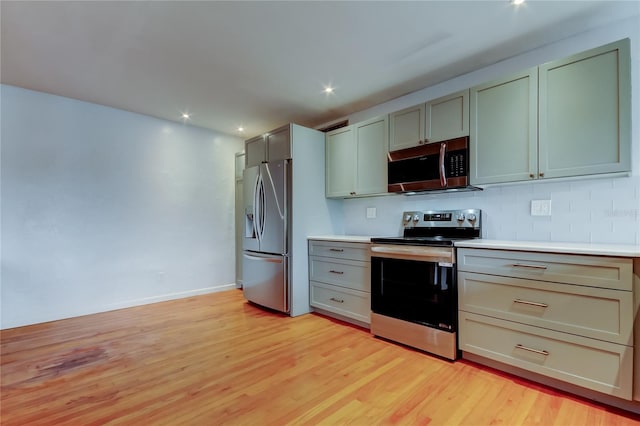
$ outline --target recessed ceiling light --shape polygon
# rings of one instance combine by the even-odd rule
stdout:
[[[512,4],[517,6],[522,4],[526,1],[524,0],[511,0],[511,2]]]
[[[329,94],[335,93],[334,92],[334,88],[330,86],[325,86],[324,91],[324,93]]]
[[[181,114],[181,117],[186,120],[190,119],[191,118],[191,114],[187,112],[185,112]]]
[[[244,128],[241,126],[240,125],[237,129],[238,132],[244,132]]]

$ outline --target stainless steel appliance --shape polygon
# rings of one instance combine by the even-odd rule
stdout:
[[[412,211],[403,213],[403,237],[372,238],[371,257],[371,331],[374,335],[402,343],[454,361],[458,356],[457,341],[457,289],[455,241],[481,237],[481,211],[476,209],[462,210],[432,211]]]
[[[260,305],[283,312],[290,313],[289,295],[289,254],[290,242],[288,228],[290,219],[291,175],[290,160],[279,160],[248,168],[243,171],[245,225],[243,243],[243,290],[245,298]]]
[[[469,184],[469,159],[468,136],[437,143],[433,143],[405,149],[389,152],[388,157],[388,191],[408,193],[437,190],[442,191],[478,190],[480,189]]]

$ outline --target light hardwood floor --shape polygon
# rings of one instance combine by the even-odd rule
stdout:
[[[239,289],[15,329],[1,331],[1,425],[71,424],[132,424],[257,425],[320,424],[495,425],[537,424],[542,425],[637,425],[637,417],[464,361],[452,363],[372,337],[368,331],[314,314],[293,318],[261,309],[245,302]]]

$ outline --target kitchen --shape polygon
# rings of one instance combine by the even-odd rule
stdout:
[[[18,259],[7,259],[8,248],[16,247],[9,225],[3,225],[3,257],[12,268],[3,273],[3,326],[11,327],[10,319],[20,319],[23,323],[47,321],[63,312],[73,316],[100,310],[100,301],[122,308],[131,300],[160,301],[159,295],[153,292],[153,287],[167,282],[166,293],[187,294],[213,285],[202,280],[191,287],[169,288],[176,277],[214,276],[225,270],[217,281],[220,286],[233,283],[232,261],[204,241],[198,231],[207,221],[197,213],[217,203],[229,206],[232,198],[225,194],[216,199],[205,198],[189,212],[178,209],[185,188],[195,194],[205,194],[206,180],[212,179],[232,192],[232,165],[220,163],[217,174],[201,181],[176,168],[170,159],[174,155],[187,154],[186,160],[194,162],[203,154],[197,146],[199,138],[210,137],[195,130],[167,125],[166,142],[158,142],[164,151],[156,152],[158,169],[153,171],[158,184],[165,185],[171,199],[162,204],[160,199],[146,196],[141,199],[148,203],[145,209],[126,211],[127,204],[120,204],[110,215],[100,216],[107,206],[116,206],[108,196],[126,185],[127,172],[131,181],[142,183],[142,188],[131,188],[132,195],[144,195],[146,190],[153,189],[154,180],[143,181],[125,165],[134,153],[140,161],[148,155],[144,145],[135,145],[136,152],[127,152],[126,140],[119,147],[121,154],[115,158],[99,151],[79,153],[93,159],[86,171],[87,184],[92,182],[91,169],[98,172],[101,160],[123,171],[123,181],[109,182],[101,203],[91,206],[79,203],[77,222],[85,224],[84,233],[92,225],[98,225],[100,241],[104,243],[104,251],[87,251],[86,258],[56,255],[50,241],[71,243],[54,239],[65,232],[64,223],[56,218],[74,214],[73,210],[61,210],[54,195],[59,188],[70,189],[72,176],[63,176],[39,193],[41,202],[29,205],[9,215],[3,211],[3,221],[26,215],[29,234],[33,239],[27,248],[33,250],[43,271],[49,271],[56,284],[52,290],[41,292],[35,303],[29,292],[7,289],[13,279],[26,279],[30,274],[19,275],[19,264],[30,257],[26,249]],[[378,197],[345,200],[341,205],[344,221],[334,232],[363,235],[398,235],[400,231],[399,218],[402,211],[434,209],[480,208],[487,213],[483,227],[485,237],[495,239],[585,241],[637,244],[637,204],[628,194],[638,194],[637,175],[627,178],[611,178],[488,187],[481,193]],[[636,40],[638,31],[632,22],[598,30],[541,48],[375,107],[349,116],[350,121],[354,123],[431,99],[537,64],[627,37]],[[56,128],[56,113],[61,107],[86,111],[79,116],[91,124],[89,111],[95,111],[95,117],[104,119],[108,113],[90,105],[79,105],[71,101],[46,105],[52,99],[30,92],[31,102],[10,121],[3,120],[3,152],[7,142],[5,128],[11,122],[29,124],[23,120],[34,113],[51,118],[50,128]],[[102,291],[73,286],[73,282],[102,279],[101,272],[113,274],[113,268],[97,269],[95,274],[69,275],[70,271],[81,271],[74,262],[81,260],[97,267],[104,266],[100,259],[110,257],[121,269],[130,265],[123,251],[138,258],[146,251],[147,255],[138,267],[139,276],[133,279],[110,275],[103,278],[111,284]],[[125,244],[108,238],[118,224],[118,213],[143,215],[152,223],[126,222],[132,233],[148,244],[138,246],[133,240]],[[230,158],[241,148],[242,142],[221,134],[212,155]],[[530,216],[530,202],[535,199],[552,200],[550,217]],[[3,162],[3,210],[11,201],[10,168]],[[216,219],[227,225],[218,236],[229,241],[232,237],[232,215],[216,211]],[[187,152],[172,145],[170,131],[192,140],[192,152]],[[84,128],[84,134],[69,129],[59,140],[95,138],[96,133]],[[111,132],[130,116],[112,111],[121,117],[110,126],[100,127],[100,132]],[[638,163],[637,132],[633,132],[633,148],[634,164]],[[205,266],[198,256],[220,259],[218,264]],[[175,248],[155,249],[156,242],[175,242]],[[177,225],[176,218],[193,222],[193,228]],[[65,201],[74,201],[74,193],[57,193]],[[32,269],[30,282],[46,281]],[[202,241],[201,250],[192,250],[189,241]],[[196,267],[190,274],[185,274],[180,263]],[[368,208],[376,208],[376,218],[365,217]],[[79,192],[84,195],[92,194],[93,187],[87,186]],[[132,281],[148,283],[146,288],[133,286]],[[3,86],[3,102],[7,102],[9,91]],[[36,146],[48,155],[46,144]],[[39,306],[40,309],[21,309],[21,306]],[[27,97],[16,88],[16,98]],[[45,256],[50,251],[54,256],[48,263]],[[164,226],[166,234],[153,234]],[[110,139],[119,139],[121,135],[112,133]],[[224,141],[230,141],[236,146],[226,147]],[[639,96],[632,96],[635,107]],[[639,89],[634,79],[634,94]],[[61,290],[66,300],[59,301]],[[41,109],[34,110],[32,105],[41,105]],[[41,249],[37,243],[48,242]],[[573,205],[567,210],[562,203]],[[570,218],[572,229],[566,227]],[[129,201],[116,199],[118,203]]]

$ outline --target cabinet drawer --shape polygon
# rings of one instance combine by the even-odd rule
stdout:
[[[335,313],[370,324],[370,294],[355,290],[347,289],[317,282],[311,280],[311,298],[310,302],[311,306]]]
[[[463,271],[563,283],[631,291],[632,275],[632,259],[611,257],[556,254],[482,249],[471,249],[459,248],[458,253],[458,270]]]
[[[353,289],[368,292],[370,293],[370,262],[332,259],[313,256],[309,258],[309,269],[310,279]]]
[[[520,279],[462,272],[459,275],[459,310],[471,312],[556,330],[631,346],[633,345],[633,299],[632,292]]]
[[[330,241],[323,241],[311,240],[309,243],[309,256],[319,256],[353,260],[370,261],[369,244],[365,243],[346,243]]]
[[[460,349],[465,351],[593,390],[629,400],[632,394],[633,348],[625,346],[539,328],[470,313],[460,312]]]

